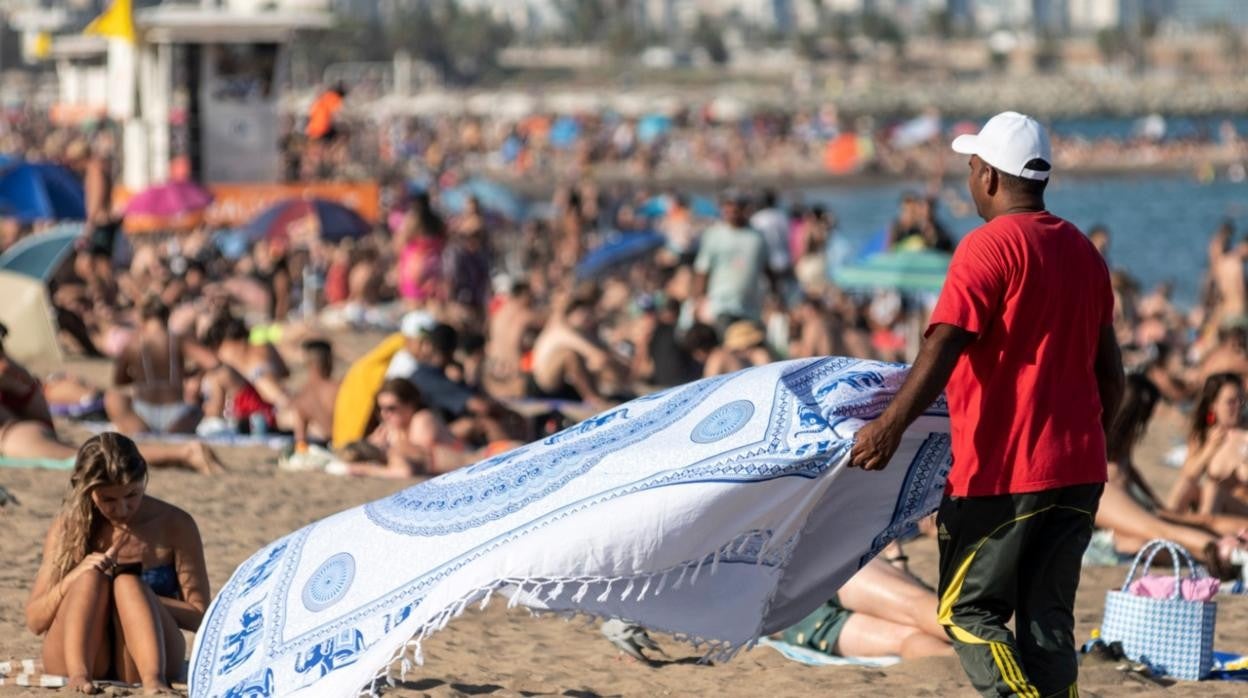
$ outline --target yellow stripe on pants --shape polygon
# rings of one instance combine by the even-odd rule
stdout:
[[[1070,509],[1091,516],[1091,512],[1073,507],[1055,504],[1021,515],[1001,524],[978,542],[956,569],[944,593],[939,600],[938,611],[938,622],[945,627],[955,641],[969,645],[988,645],[998,669],[1009,688],[1022,698],[1041,698],[1038,688],[1030,683],[1014,655],[1013,649],[1008,644],[986,640],[959,626],[953,621],[953,609],[960,596],[967,576],[976,556],[986,543],[1001,531],[1022,521],[1054,509]],[[1077,690],[1072,684],[1073,693],[1077,697]]]
[[[1004,643],[992,642],[989,645],[998,669],[1009,688],[1020,698],[1041,698],[1038,689],[1027,681],[1024,673],[1014,657],[1012,649]]]

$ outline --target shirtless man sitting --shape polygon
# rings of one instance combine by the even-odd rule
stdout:
[[[485,391],[497,398],[514,398],[524,396],[525,382],[521,369],[526,333],[541,326],[540,319],[533,305],[532,295],[527,283],[519,282],[513,285],[507,299],[489,320],[488,340],[486,346],[485,368],[482,381]]]
[[[291,401],[292,428],[297,446],[306,444],[310,441],[327,442],[332,434],[333,408],[339,388],[339,381],[333,379],[333,357],[331,344],[324,340],[312,339],[304,342],[302,346],[305,364],[307,368],[307,380]]]
[[[599,343],[594,335],[592,303],[584,299],[573,299],[562,313],[554,312],[537,339],[533,351],[533,366],[528,388],[529,397],[584,401],[601,410],[611,404],[602,394],[600,379],[613,377],[617,379],[628,376],[628,363]]]
[[[216,368],[219,362],[213,353],[192,339],[168,332],[169,310],[158,297],[148,297],[140,311],[141,325],[114,362],[113,387],[105,393],[105,408],[110,420],[124,434],[153,433],[193,433],[201,417],[200,408],[185,399],[184,382],[190,372],[186,369],[188,359],[201,369],[210,370]]]

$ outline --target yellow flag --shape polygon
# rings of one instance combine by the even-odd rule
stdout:
[[[132,11],[132,0],[114,0],[109,8],[86,27],[83,33],[120,38],[132,43],[136,43],[136,34]]]

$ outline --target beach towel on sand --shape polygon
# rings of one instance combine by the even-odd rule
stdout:
[[[855,430],[880,413],[905,378],[905,366],[837,358],[778,363],[700,381],[626,403],[550,437],[312,524],[261,549],[238,568],[209,608],[196,639],[190,676],[190,696],[350,696],[421,659],[420,642],[473,604],[486,604],[495,591],[536,610],[621,618],[695,642],[711,659],[725,660],[763,635],[781,630],[810,613],[885,545],[937,507],[950,461],[946,405],[941,400],[906,433],[898,454],[883,473],[845,468]]]

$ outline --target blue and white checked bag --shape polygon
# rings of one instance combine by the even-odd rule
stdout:
[[[1180,597],[1181,580],[1180,559],[1185,563],[1192,578],[1205,576],[1203,568],[1197,568],[1187,550],[1171,541],[1153,540],[1143,547],[1136,556],[1121,590],[1110,590],[1107,594],[1101,636],[1107,642],[1120,642],[1127,658],[1144,663],[1158,673],[1183,680],[1200,680],[1208,675],[1213,665],[1213,649],[1217,604],[1212,602],[1189,601]],[[1172,559],[1175,579],[1174,592],[1169,599],[1156,599],[1130,594],[1128,588],[1141,568],[1146,574],[1157,553],[1168,550]]]

